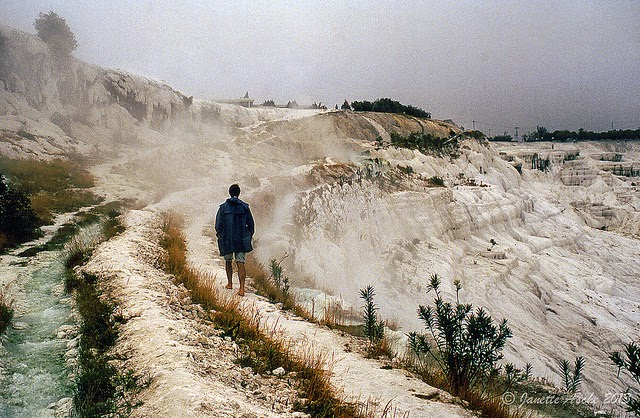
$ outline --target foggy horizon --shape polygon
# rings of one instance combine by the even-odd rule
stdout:
[[[53,11],[65,19],[80,44],[73,56],[92,64],[118,69],[164,81],[187,96],[210,100],[242,97],[247,90],[257,105],[268,99],[280,103],[296,100],[300,105],[321,102],[330,108],[346,100],[374,100],[385,97],[422,108],[438,119],[450,119],[467,128],[475,127],[490,135],[513,133],[517,125],[521,134],[534,130],[538,124],[552,131],[558,129],[602,131],[640,128],[640,3],[634,0],[596,1],[528,2],[516,5],[501,1],[463,1],[454,6],[448,3],[318,2],[183,1],[179,2],[139,1],[134,4],[121,0],[109,2],[0,0],[0,24],[35,34],[33,23],[40,12]]]

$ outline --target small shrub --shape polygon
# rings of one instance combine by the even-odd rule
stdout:
[[[625,370],[635,382],[636,386],[635,388],[628,387],[627,391],[628,395],[626,400],[628,412],[632,412],[638,416],[640,416],[640,345],[634,342],[630,342],[624,346],[624,353],[616,352],[611,353],[609,357],[618,368],[618,377],[621,370]]]
[[[284,256],[283,259],[282,259],[278,262],[274,259],[270,260],[270,262],[271,276],[276,286],[276,287],[280,288],[282,283],[282,274],[283,268],[282,270],[281,264],[284,259]]]
[[[369,341],[370,347],[377,345],[381,342],[384,336],[384,328],[385,324],[384,321],[379,320],[377,313],[378,309],[374,302],[375,291],[373,287],[370,285],[365,288],[360,290],[360,298],[364,300],[365,302],[362,315],[363,323],[362,327],[365,335]]]
[[[429,184],[432,186],[440,187],[444,187],[445,185],[444,181],[441,177],[435,176],[433,176],[428,179]]]
[[[532,374],[532,365],[529,363],[526,364],[524,369],[518,369],[515,365],[511,363],[507,363],[504,367],[504,381],[508,389],[512,387],[517,384],[520,384],[530,379]]]
[[[569,360],[563,359],[559,362],[559,366],[562,377],[564,388],[567,392],[571,393],[575,393],[578,389],[582,381],[583,376],[582,373],[584,368],[585,362],[583,357],[576,357],[574,365],[572,370]]]
[[[18,130],[16,134],[21,137],[28,140],[34,141],[36,140],[36,136],[24,130]]]
[[[4,238],[4,246],[0,247],[0,250],[5,250],[5,246],[17,244],[35,238],[38,234],[38,219],[29,199],[25,193],[9,185],[2,174],[0,174],[0,232]]]
[[[270,301],[274,303],[279,302],[283,303],[283,309],[288,309],[292,310],[297,314],[304,317],[308,317],[309,313],[297,304],[294,296],[291,292],[291,283],[288,277],[283,275],[282,263],[288,256],[286,253],[278,262],[274,259],[270,260],[270,274],[269,279],[265,278],[264,274],[260,274],[261,277],[254,277],[256,287],[268,297]]]
[[[505,319],[497,326],[493,323],[493,319],[480,307],[474,312],[471,304],[460,304],[459,299],[459,292],[461,288],[459,281],[454,282],[456,290],[456,304],[444,301],[439,290],[440,278],[434,274],[431,278],[429,289],[435,292],[434,306],[419,306],[418,315],[429,332],[429,336],[413,332],[409,334],[409,345],[412,351],[419,355],[429,355],[445,376],[448,389],[456,396],[468,393],[479,383],[497,374],[496,362],[502,358],[502,350],[507,340],[512,335]]]
[[[410,166],[398,166],[397,168],[402,172],[405,174],[410,175],[414,173],[414,171],[412,167]]]

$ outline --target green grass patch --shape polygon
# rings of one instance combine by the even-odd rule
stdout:
[[[119,315],[116,301],[103,296],[99,283],[100,277],[86,273],[78,274],[73,270],[77,266],[83,265],[88,260],[97,244],[101,241],[110,237],[113,231],[120,231],[124,228],[117,221],[116,212],[106,211],[112,215],[100,220],[102,227],[95,225],[93,229],[89,227],[74,236],[66,247],[67,254],[64,261],[65,269],[65,288],[67,292],[74,292],[76,304],[81,321],[78,357],[79,371],[76,378],[74,400],[75,414],[80,417],[94,417],[101,416],[126,417],[141,403],[134,399],[138,393],[150,384],[150,379],[137,375],[131,370],[118,369],[114,365],[115,357],[110,353],[117,340],[120,326],[124,323],[124,319]],[[86,222],[95,222],[91,216],[86,216]]]
[[[79,208],[98,204],[102,199],[86,189],[95,187],[94,178],[79,162],[59,159],[50,161],[20,160],[0,158],[0,173],[4,174],[15,187],[29,196],[32,208],[36,213],[42,224],[51,224],[55,213],[70,212]]]
[[[19,257],[29,257],[43,251],[57,250],[61,249],[78,234],[80,230],[94,224],[101,223],[102,239],[107,240],[114,236],[123,232],[124,228],[121,224],[119,218],[123,211],[130,206],[133,202],[125,201],[115,201],[105,204],[96,206],[84,212],[76,213],[74,221],[63,224],[54,235],[47,243],[37,246],[32,247],[18,254]]]
[[[74,397],[75,414],[80,417],[94,417],[103,416],[126,417],[141,403],[135,400],[135,395],[150,384],[150,379],[135,374],[132,370],[122,370],[115,367],[113,363],[116,359],[110,352],[117,340],[119,327],[124,321],[117,313],[116,301],[105,298],[98,285],[99,277],[84,273],[76,282],[75,297],[81,320],[80,336],[78,356],[79,364],[79,371],[76,378],[76,387]]]

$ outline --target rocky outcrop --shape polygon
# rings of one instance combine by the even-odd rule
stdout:
[[[149,135],[148,131],[167,133],[180,121],[190,121],[189,109],[193,99],[187,97],[165,84],[120,71],[103,69],[72,58],[64,59],[52,55],[45,44],[37,37],[6,27],[0,27],[2,64],[0,68],[0,123],[5,130],[16,133],[22,131],[37,137],[48,137],[67,143],[67,147],[62,146],[52,151],[53,155],[74,152],[87,153],[87,148],[96,150],[112,148],[114,142],[121,140],[123,132],[127,133],[128,139]],[[45,151],[23,143],[24,156]],[[50,154],[46,152],[41,157],[45,157]]]

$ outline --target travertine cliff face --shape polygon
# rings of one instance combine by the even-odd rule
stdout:
[[[508,318],[514,333],[506,358],[519,364],[532,361],[536,373],[559,383],[557,361],[582,355],[589,359],[584,388],[586,392],[600,394],[621,388],[606,354],[638,336],[640,275],[638,233],[640,198],[632,178],[619,178],[603,171],[595,171],[595,176],[572,185],[564,184],[565,170],[574,170],[575,164],[552,164],[546,172],[522,167],[522,175],[501,158],[495,147],[469,142],[462,147],[462,156],[456,160],[439,159],[391,149],[371,152],[392,165],[411,166],[416,174],[398,180],[386,174],[359,177],[317,186],[297,195],[292,223],[269,236],[269,250],[290,254],[291,268],[315,279],[318,287],[336,292],[354,306],[358,306],[358,290],[369,284],[375,285],[382,315],[399,319],[406,331],[422,328],[415,312],[418,305],[431,302],[434,296],[425,292],[430,274],[436,273],[443,277],[452,297],[454,279],[461,279],[463,287],[462,299],[477,306],[486,306],[494,317]],[[429,188],[423,180],[434,175],[443,176],[448,188]]]
[[[167,132],[178,118],[188,113],[192,99],[186,97],[165,84],[119,71],[100,68],[72,58],[58,59],[51,55],[46,45],[38,37],[5,27],[0,27],[0,54],[2,61],[0,68],[0,121],[4,130],[22,132],[46,139],[53,145],[48,150],[23,140],[13,147],[3,146],[3,153],[27,156],[30,150],[40,154],[51,155],[73,151],[85,153],[90,151],[109,149],[115,142],[148,136],[150,131]]]

